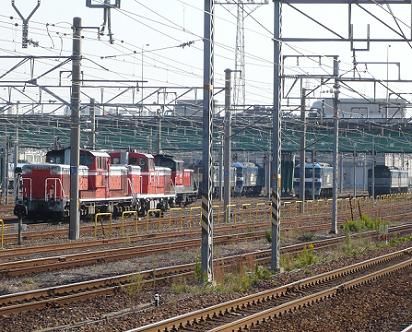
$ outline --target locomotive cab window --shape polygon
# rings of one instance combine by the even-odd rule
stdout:
[[[111,164],[115,165],[119,165],[120,163],[120,157],[112,157],[111,160]]]
[[[180,162],[176,162],[176,169],[178,172],[182,172],[183,170],[183,163],[181,160]]]
[[[98,157],[96,158],[97,160],[97,169],[101,169],[103,170],[107,169],[107,162],[106,158],[102,157]]]
[[[155,168],[154,160],[152,159],[148,159],[147,162],[149,171],[150,170],[154,170]]]
[[[46,158],[46,162],[54,164],[64,164],[64,152],[60,151],[58,152],[52,152],[47,153]]]
[[[91,167],[93,164],[94,159],[91,155],[84,153],[80,153],[80,165],[87,166],[87,167]]]
[[[129,164],[131,165],[140,166],[142,171],[148,172],[148,166],[147,159],[138,157],[130,157],[129,160]]]

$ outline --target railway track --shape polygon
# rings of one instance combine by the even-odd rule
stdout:
[[[314,219],[318,220],[322,220],[330,215],[327,205],[331,202],[327,201],[316,201],[316,209],[312,211],[308,209],[305,215],[298,212],[297,205],[291,210],[285,207],[287,204],[290,208],[289,202],[284,202],[284,218],[283,219],[284,225],[288,226],[298,222],[310,222]],[[62,228],[46,229],[35,231],[28,231],[23,233],[23,240],[34,240],[63,237],[67,235],[68,231],[67,227]],[[155,228],[157,226],[158,230],[161,228],[170,228],[170,224],[176,224],[180,222],[174,217],[166,214],[165,217],[160,219],[156,218],[140,220],[138,222],[138,227],[141,229]],[[251,212],[247,210],[239,210],[239,218],[257,218],[263,213],[269,215],[269,208],[267,207],[264,209]],[[390,205],[391,209],[397,209],[397,207],[402,207],[405,203],[405,199],[392,202],[384,201],[378,203],[382,206],[378,206],[386,211],[386,205]],[[105,225],[101,228],[107,235],[112,228],[115,231],[121,231],[122,225],[119,221],[111,226]],[[81,227],[81,235],[86,236],[91,236],[94,231],[94,225],[85,225]],[[11,243],[17,240],[17,233],[13,232],[4,236],[4,243]],[[373,215],[376,212],[377,206],[363,207],[363,214]],[[344,212],[340,212],[339,216],[340,220],[345,220],[351,218],[351,214],[346,208]],[[223,211],[216,211],[216,216],[217,220],[223,220]],[[126,227],[135,227],[135,221],[127,221],[125,224]],[[186,222],[193,217],[186,215],[184,217]],[[29,227],[36,229],[38,225],[34,224]],[[357,207],[353,205],[353,210],[356,211]],[[323,203],[327,203],[323,209]],[[199,218],[195,214],[194,219]],[[365,200],[366,204],[371,202]]]
[[[340,293],[399,270],[412,266],[412,246],[406,249],[355,264],[308,278],[279,287],[254,294],[175,317],[128,331],[131,332],[151,332],[184,330],[191,331],[231,331],[249,331],[270,319],[329,298]]]
[[[154,270],[148,270],[134,273],[130,273],[112,277],[102,278],[59,286],[52,287],[4,295],[0,296],[0,315],[6,315],[29,310],[40,309],[46,306],[54,304],[63,304],[95,297],[100,295],[111,294],[122,290],[123,288],[136,283],[137,279],[143,285],[147,284],[151,285],[178,280],[184,278],[190,278],[194,275],[195,264],[190,263],[175,266],[159,268]],[[248,262],[252,261],[256,264],[264,265],[270,262],[270,249],[234,256],[229,256],[213,260],[216,266],[223,266],[228,269],[232,267],[237,266],[243,262]],[[337,245],[345,240],[344,236],[330,239],[313,242],[316,251],[318,250]],[[280,248],[283,254],[288,253],[300,252],[308,243],[301,243]],[[390,229],[391,233],[401,234],[405,232],[411,233],[412,225],[394,227]],[[368,232],[364,234],[359,234],[354,237],[359,237],[375,236],[376,232]]]
[[[170,242],[171,241],[144,245],[102,250],[83,253],[78,253],[62,255],[0,263],[0,275],[10,277],[25,275],[33,273],[39,273],[90,265],[98,263],[103,263],[139,257],[167,252],[199,247],[201,239],[196,239],[182,240]],[[266,231],[257,231],[252,234],[248,232],[229,235],[221,235],[214,238],[214,244],[226,244],[239,241],[256,240],[266,237]],[[390,228],[390,233],[409,232],[412,230],[412,223],[400,226]],[[327,243],[333,245],[340,242],[344,237],[337,237],[329,239],[313,242],[323,245]],[[355,237],[374,236],[377,232],[367,232],[354,235]],[[303,248],[304,244],[299,244],[295,246],[300,250]],[[286,248],[291,248],[294,246],[289,246]]]
[[[10,258],[14,258],[25,255],[34,255],[44,253],[49,253],[80,249],[87,249],[94,248],[106,245],[125,244],[125,243],[129,244],[143,240],[159,240],[180,237],[187,237],[196,236],[200,233],[196,227],[188,230],[168,230],[160,232],[153,232],[137,235],[132,235],[125,237],[119,237],[90,240],[79,242],[74,242],[55,244],[49,244],[38,246],[18,247],[0,250],[0,259]],[[215,234],[226,233],[228,232],[233,233],[233,231],[250,231],[253,226],[253,231],[259,230],[268,229],[268,225],[263,223],[237,223],[239,224],[220,225],[215,227]],[[299,225],[293,223],[282,224],[282,230],[286,232],[291,231],[298,231],[307,232],[321,230],[330,228],[330,223]]]
[[[191,228],[187,230],[165,230],[161,232],[148,233],[137,235],[131,235],[126,237],[97,239],[80,242],[75,242],[55,244],[51,244],[39,246],[22,247],[0,250],[0,259],[13,258],[25,255],[32,255],[44,253],[55,253],[70,250],[88,249],[106,245],[127,244],[130,246],[131,243],[143,240],[157,240],[168,239],[178,237],[188,237],[195,236],[199,233],[196,228]],[[298,220],[293,222],[285,222],[282,226],[283,232],[295,231],[308,232],[320,230],[327,230],[331,227],[329,223],[318,223],[300,224]],[[229,232],[245,230],[250,233],[253,226],[253,231],[267,229],[266,223],[238,223],[236,224],[216,225],[216,234],[223,233],[225,234]],[[411,212],[392,214],[391,219],[398,217],[405,217],[412,214],[412,210]],[[62,261],[66,259],[64,255],[54,259]],[[4,270],[0,262],[0,272]],[[382,217],[382,219],[389,219],[389,217]],[[262,237],[264,233],[260,233]],[[40,258],[37,262],[41,262]]]
[[[327,223],[322,222],[331,215],[327,212],[310,216],[306,215],[291,215],[285,216],[282,226],[283,229],[289,229],[297,227],[303,230],[318,230],[327,229],[331,226]],[[61,236],[67,236],[68,228],[61,229],[32,231],[23,233],[23,240],[33,240],[57,238]],[[94,231],[94,226],[87,225],[89,226],[82,226],[81,233],[84,236],[91,236]],[[113,226],[105,225],[103,227],[105,234],[109,234],[110,228],[120,231],[123,226],[119,223],[113,223]],[[16,241],[17,237],[16,233],[4,235],[4,243],[12,243]],[[398,216],[404,216],[411,215],[412,211],[407,211],[409,212],[381,216],[382,219],[389,219]],[[351,217],[350,212],[339,214],[339,222],[340,224]],[[148,230],[150,222],[144,221],[146,222],[139,222],[138,228]],[[153,231],[157,230],[158,233],[163,226],[150,225]],[[236,224],[246,224],[255,227],[260,224],[258,223],[241,222]],[[124,227],[131,227],[135,228],[135,222],[127,222]],[[171,228],[164,228],[164,231],[173,232],[177,227]],[[163,220],[164,227],[166,224],[170,224],[170,220]],[[365,210],[363,214],[368,214],[371,210]],[[157,219],[154,223],[160,223]],[[172,224],[178,221],[172,220]],[[141,233],[148,233],[147,230]],[[131,238],[137,235],[130,235]],[[263,221],[260,225],[265,224]],[[196,229],[197,225],[192,228]],[[220,225],[225,226],[225,224],[221,224]]]
[[[199,247],[201,238],[185,240],[172,241],[136,246],[101,250],[97,251],[76,253],[72,254],[53,256],[48,257],[0,263],[0,275],[9,277],[64,269],[90,265],[99,263],[115,261],[174,251]],[[247,232],[228,235],[222,235],[214,237],[214,244],[226,244],[240,241],[253,240],[264,238],[266,233],[264,230],[253,234]]]

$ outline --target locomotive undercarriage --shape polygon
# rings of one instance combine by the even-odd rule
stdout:
[[[80,206],[80,215],[82,219],[87,219],[91,218],[98,213],[112,213],[114,217],[120,217],[124,211],[138,211],[139,216],[146,216],[149,212],[159,216],[169,209],[170,206],[175,206],[174,198],[158,198],[154,199],[146,198],[132,198],[134,199],[116,200],[81,201]],[[59,222],[63,221],[69,217],[70,205],[70,201],[66,199],[62,200],[48,199],[50,200],[26,200],[17,202],[14,209],[14,215],[21,217],[26,221],[48,221]]]

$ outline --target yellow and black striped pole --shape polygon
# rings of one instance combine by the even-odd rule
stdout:
[[[281,73],[281,44],[280,40],[281,36],[281,30],[282,20],[281,22],[282,9],[280,0],[274,0],[274,81],[273,102],[274,104],[272,116],[272,157],[271,180],[271,185],[272,189],[271,196],[271,227],[272,239],[271,262],[271,267],[272,271],[280,271],[280,210],[281,204],[280,197],[281,153],[281,81],[280,77]]]
[[[214,90],[213,86],[214,82],[214,0],[204,0],[204,69],[203,112],[203,176],[202,199],[202,219],[201,223],[202,231],[201,254],[201,266],[203,282],[209,283],[213,282],[213,218],[212,195],[212,148],[213,126],[213,104]]]

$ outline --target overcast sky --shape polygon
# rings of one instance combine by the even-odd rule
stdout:
[[[106,35],[99,42],[93,29],[84,32],[83,52],[91,61],[84,61],[83,70],[86,78],[141,79],[141,49],[144,45],[144,78],[153,86],[202,86],[203,62],[203,0],[123,0],[121,10],[112,10],[112,28],[116,42],[111,46]],[[40,47],[21,49],[21,22],[8,0],[1,0],[0,30],[0,55],[20,54],[69,55],[71,51],[70,25],[74,16],[82,17],[84,26],[100,26],[103,18],[102,9],[87,9],[84,0],[42,0],[40,8],[31,19],[28,37],[39,42]],[[246,20],[246,103],[269,104],[272,100],[273,43],[271,33],[273,29],[273,2],[258,8],[251,6],[245,7],[247,12],[254,11]],[[234,54],[236,30],[236,6],[218,6],[216,8],[216,86],[223,86],[223,72],[225,68],[234,68]],[[387,61],[401,61],[402,79],[412,78],[410,62],[412,49],[404,42],[391,44],[390,49],[387,43],[372,44],[369,52],[357,52],[357,61]],[[283,54],[306,54],[339,55],[341,60],[341,71],[351,70],[352,56],[349,43],[291,43],[283,46]],[[285,5],[283,19],[283,35],[290,37],[333,37],[333,35]],[[297,7],[346,37],[347,34],[347,7],[342,5],[300,5]],[[353,8],[355,37],[366,37],[366,25],[371,23],[371,36],[382,38],[399,37],[359,8]],[[331,73],[330,63],[322,62],[322,66],[313,60],[300,62],[288,61],[284,69],[288,73]],[[410,5],[396,6],[390,7],[405,33],[410,38]],[[372,2],[366,7],[396,30],[397,26],[387,7],[378,6]],[[369,65],[367,69],[359,65],[360,72],[365,76],[386,79],[386,66]],[[35,6],[36,0],[16,0],[16,4],[25,15]],[[30,69],[28,65],[10,75],[7,79],[23,79]],[[367,95],[372,94],[371,85],[355,85],[358,91]],[[409,85],[393,85],[398,91],[411,92]],[[1,61],[0,74],[10,67],[11,61]],[[397,66],[390,66],[389,78],[397,78]],[[58,74],[47,75],[47,83],[57,82]],[[316,97],[329,97],[331,93],[324,88]],[[194,41],[193,46],[182,48],[177,46],[188,41]],[[39,72],[52,62],[44,61],[44,65],[40,65],[34,69]],[[319,82],[311,80],[304,84],[308,87],[314,86]],[[385,98],[385,90],[379,90],[378,95]],[[348,91],[343,90],[343,96],[352,94]]]

